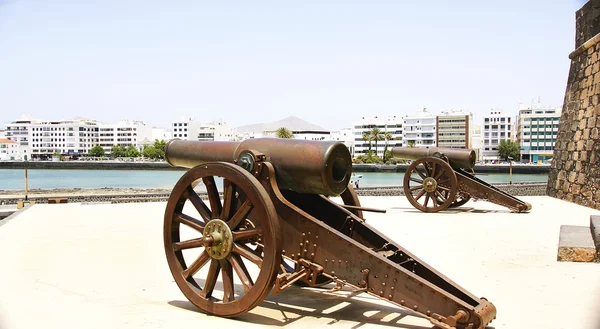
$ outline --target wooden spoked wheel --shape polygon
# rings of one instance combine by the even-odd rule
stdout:
[[[457,179],[453,170],[450,165],[441,159],[434,157],[426,157],[412,162],[405,173],[403,186],[405,195],[411,204],[416,208],[424,212],[437,212],[447,208],[455,201],[457,190]]]
[[[471,199],[470,195],[457,192],[456,196],[455,201],[451,203],[448,207],[449,208],[454,208],[459,207],[465,204]],[[448,191],[444,191],[444,196],[448,197]],[[438,203],[442,203],[441,199],[438,198]]]
[[[281,263],[282,238],[277,213],[266,191],[256,178],[239,166],[227,163],[209,163],[192,168],[182,176],[175,186],[170,196],[165,213],[164,224],[164,243],[168,264],[176,283],[188,300],[206,313],[227,317],[231,317],[247,312],[262,302],[272,289]],[[208,200],[204,201],[198,192],[206,192]],[[222,186],[223,202],[220,198],[218,184]],[[220,276],[221,285],[217,282]]]

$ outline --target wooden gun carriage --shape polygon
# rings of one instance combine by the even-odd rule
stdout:
[[[483,328],[496,317],[496,307],[485,299],[474,296],[365,222],[361,211],[371,210],[362,207],[349,182],[351,174],[351,156],[343,143],[280,139],[250,139],[242,142],[199,142],[174,140],[167,143],[166,158],[171,165],[190,168],[175,185],[166,207],[164,226],[164,246],[169,267],[176,283],[185,296],[203,312],[225,317],[237,316],[259,305],[270,292],[279,293],[294,284],[314,286],[333,281],[338,289],[346,285],[418,313],[440,328]],[[341,196],[344,204],[335,203],[331,196]],[[202,200],[202,193],[206,193],[207,201]],[[220,275],[222,288],[217,283]]]
[[[463,205],[472,198],[479,200],[485,200],[508,208],[515,212],[523,212],[531,210],[531,205],[526,203],[478,178],[468,171],[472,172],[475,164],[475,152],[470,149],[444,148],[413,148],[395,147],[391,149],[392,157],[407,160],[413,160],[405,174],[403,183],[404,193],[411,204],[416,208],[424,212],[437,212],[449,208],[457,207]]]

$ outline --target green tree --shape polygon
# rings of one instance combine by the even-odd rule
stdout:
[[[157,152],[157,158],[164,159],[166,147],[166,142],[163,140],[161,140],[155,139],[154,146]]]
[[[369,142],[369,146],[368,151],[371,151],[371,144],[372,140],[371,137],[368,132],[364,132],[363,131],[362,136],[363,141],[367,141]]]
[[[386,132],[382,134],[385,141],[385,144],[383,158],[384,163],[390,159],[391,159],[391,151],[388,157],[388,141],[392,140],[393,138],[392,134],[390,132]]]
[[[512,157],[513,159],[518,160],[520,157],[520,152],[519,145],[516,143],[510,140],[501,140],[498,146],[498,151],[500,158],[508,160],[508,157]]]
[[[113,146],[110,153],[112,158],[125,157],[126,155],[126,150],[123,146],[119,145],[114,145],[116,146]]]
[[[415,147],[415,142],[411,141],[408,142],[408,147],[411,148],[415,148],[416,146]]]
[[[294,137],[293,133],[288,129],[284,127],[280,127],[282,128],[278,128],[275,132],[275,136],[278,138],[284,138],[289,139]]]
[[[152,159],[157,159],[161,158],[160,150],[157,149],[153,146],[146,146],[143,150],[142,152],[143,156]]]
[[[88,151],[88,154],[89,156],[100,157],[105,155],[105,151],[104,150],[101,146],[97,145],[96,145]]]
[[[375,154],[377,154],[378,145],[378,141],[380,141],[384,140],[384,134],[379,128],[375,127],[368,132],[371,137],[371,141],[372,139],[375,143]]]
[[[377,164],[382,164],[383,160],[377,156],[375,152],[371,150],[368,150],[366,154],[357,156],[356,161],[356,163]]]
[[[140,153],[138,149],[132,145],[128,147],[125,153],[125,156],[128,157],[139,157],[140,155]]]

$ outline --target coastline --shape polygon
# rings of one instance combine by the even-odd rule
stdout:
[[[147,170],[170,171],[184,171],[188,168],[174,167],[170,166],[167,162],[134,162],[112,161],[6,161],[0,161],[0,169],[68,169],[99,170]],[[405,172],[409,165],[408,164],[386,165],[364,164],[352,164],[352,172],[356,173],[363,172]],[[549,172],[551,166],[545,165],[515,164],[512,167],[512,172],[516,174],[543,174]],[[504,164],[498,164],[496,165],[476,165],[474,169],[476,173],[509,173],[511,166]]]

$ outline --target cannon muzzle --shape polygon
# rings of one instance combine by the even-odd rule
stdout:
[[[351,175],[351,169],[352,163],[350,154],[347,148],[343,143],[331,141],[313,141],[290,139],[268,138],[259,138],[236,142],[193,141],[173,140],[168,142],[165,152],[165,158],[170,165],[187,168],[191,168],[201,164],[215,161],[237,163],[243,153],[249,151],[265,155],[266,160],[273,164],[276,174],[279,188],[303,193],[320,194],[331,196],[336,196],[340,194],[347,188]]]
[[[395,147],[391,149],[392,157],[407,160],[417,160],[424,157],[430,156],[443,155],[447,157],[451,167],[455,169],[466,169],[470,170],[474,168],[476,157],[474,150],[470,149],[448,148],[415,148]]]

